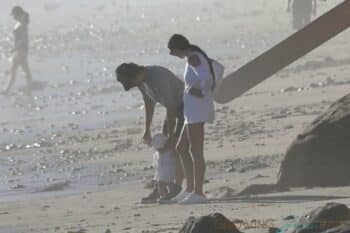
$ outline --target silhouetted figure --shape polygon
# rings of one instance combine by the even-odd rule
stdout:
[[[292,3],[292,14],[293,20],[292,18],[293,24],[293,28],[297,30],[301,29],[311,22],[312,15],[316,15],[317,7],[317,5],[316,0],[288,0],[288,4],[287,11],[290,12],[291,8],[291,1]]]
[[[32,79],[31,72],[28,63],[28,53],[29,47],[28,30],[28,26],[30,22],[30,15],[19,6],[12,7],[12,15],[17,22],[13,31],[14,35],[14,47],[12,51],[13,55],[12,55],[11,78],[6,89],[4,90],[3,94],[8,94],[15,81],[18,67],[22,67],[22,68],[25,73],[27,81],[27,92],[30,93],[31,89]]]

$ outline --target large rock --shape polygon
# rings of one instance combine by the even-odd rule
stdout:
[[[198,218],[190,217],[179,232],[180,233],[241,233],[231,221],[221,214],[219,213],[216,213],[200,217]]]
[[[284,159],[281,164],[279,176],[278,185],[292,187],[309,186],[344,186],[350,184],[350,171],[349,167],[350,161],[350,94],[331,105],[329,109],[315,120],[299,135],[289,148]]]
[[[329,229],[323,232],[324,233],[350,233],[350,222],[345,222],[347,223],[344,223],[341,225],[337,227]]]
[[[329,203],[321,207],[315,209],[301,217],[297,223],[292,225],[292,227],[286,232],[291,233],[318,233],[341,225],[345,222],[350,220],[350,210],[347,206],[343,204],[333,203]]]

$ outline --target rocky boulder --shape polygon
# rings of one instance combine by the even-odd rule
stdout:
[[[350,222],[346,222],[341,225],[337,227],[329,229],[323,232],[324,233],[350,233]]]
[[[192,217],[188,218],[188,219],[182,228],[179,232],[180,233],[241,233],[231,221],[221,214],[219,213],[215,213],[209,215],[200,217],[198,218]]]
[[[281,165],[279,174],[278,185],[290,187],[335,186],[344,186],[350,184],[350,171],[349,167],[350,161],[350,94],[333,103],[327,111],[312,122],[295,140],[290,146]]]
[[[350,220],[350,210],[347,206],[343,204],[333,203],[328,203],[325,205],[317,208],[306,214],[299,219],[297,223],[293,224],[287,232],[290,233],[317,233],[325,231],[332,228],[337,227],[341,225],[345,222]]]

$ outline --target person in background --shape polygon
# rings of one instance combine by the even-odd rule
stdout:
[[[31,93],[32,77],[30,69],[28,62],[29,42],[28,35],[28,26],[30,22],[30,15],[19,6],[12,7],[12,15],[17,22],[14,29],[14,47],[12,51],[13,53],[12,60],[11,73],[11,77],[9,82],[6,88],[3,92],[3,94],[8,94],[15,81],[18,68],[21,67],[26,75],[27,85],[27,93]]]
[[[300,30],[311,22],[312,15],[316,16],[317,10],[317,4],[316,0],[288,0],[287,7],[287,11],[290,12],[291,10],[291,1],[292,3],[292,14],[293,28],[297,30]]]

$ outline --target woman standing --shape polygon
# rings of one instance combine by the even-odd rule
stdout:
[[[21,66],[26,75],[27,85],[27,91],[31,92],[30,89],[32,82],[32,78],[30,69],[28,63],[28,54],[29,46],[28,31],[28,27],[30,20],[29,14],[23,10],[20,6],[16,6],[12,8],[12,15],[17,22],[14,29],[14,49],[12,50],[13,54],[12,58],[11,77],[7,87],[3,93],[7,95],[11,88],[16,78],[17,70],[19,66]]]
[[[215,84],[211,62],[206,53],[197,46],[193,45],[182,35],[176,34],[169,39],[168,47],[170,50],[170,55],[176,56],[182,59],[186,57],[187,61],[184,76],[185,88],[183,97],[184,103],[184,111],[185,123],[183,127],[182,132],[177,145],[177,149],[181,157],[182,162],[186,179],[186,189],[173,199],[179,203],[184,204],[202,203],[206,202],[206,198],[203,192],[203,187],[205,171],[204,148],[204,125],[208,122],[213,122],[215,115],[213,95],[213,91]]]

